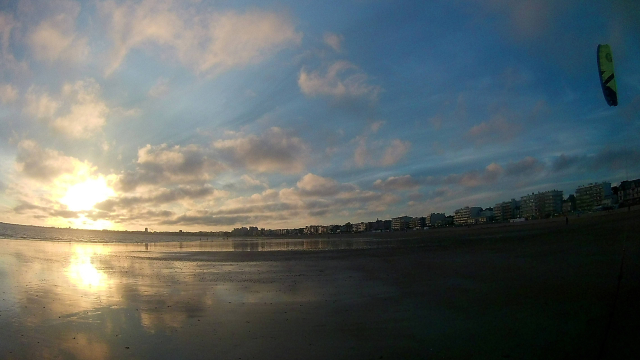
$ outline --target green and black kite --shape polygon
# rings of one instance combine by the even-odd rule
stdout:
[[[611,48],[607,43],[603,45],[598,45],[597,52],[597,56],[600,80],[603,93],[606,101],[609,106],[617,106],[618,104],[616,82],[614,76],[614,66]]]

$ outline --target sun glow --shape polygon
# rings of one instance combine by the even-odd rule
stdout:
[[[108,186],[104,178],[100,177],[95,179],[88,179],[82,183],[78,183],[69,187],[64,197],[59,201],[68,206],[69,210],[76,211],[89,210],[97,203],[105,200],[111,196],[115,195],[114,191]]]

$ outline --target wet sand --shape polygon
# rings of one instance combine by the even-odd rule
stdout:
[[[393,234],[398,244],[386,248],[314,251],[197,251],[164,244],[161,250],[142,244],[85,244],[0,239],[0,359],[427,359],[508,358],[515,359],[564,358],[635,358],[639,353],[640,313],[637,309],[640,299],[640,211],[574,217],[567,226],[563,218],[528,223]],[[619,295],[615,300],[624,245],[625,252]]]

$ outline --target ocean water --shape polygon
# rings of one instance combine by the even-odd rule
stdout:
[[[0,239],[34,241],[85,243],[126,244],[142,244],[148,249],[173,251],[177,250],[186,251],[270,251],[293,250],[324,250],[361,249],[403,246],[412,245],[408,242],[395,239],[355,238],[341,237],[337,235],[329,235],[325,238],[284,237],[276,238],[240,238],[236,237],[226,238],[206,236],[115,231],[107,231],[55,228],[31,226],[0,223]]]

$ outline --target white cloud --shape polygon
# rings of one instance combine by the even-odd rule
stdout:
[[[80,5],[76,4],[75,8],[69,13],[62,13],[51,17],[41,22],[28,36],[28,43],[36,59],[52,62],[61,60],[77,62],[85,58],[89,51],[86,37],[79,36],[75,30],[75,21],[80,9]]]
[[[68,83],[64,85],[57,99],[51,97],[48,93],[40,91],[32,86],[27,93],[25,110],[26,113],[39,119],[48,121],[49,126],[68,137],[73,138],[87,138],[101,130],[106,121],[106,116],[109,112],[109,108],[100,98],[100,86],[94,79],[88,79],[72,84]]]
[[[320,95],[329,96],[340,99],[349,98],[363,98],[372,101],[376,101],[379,94],[382,90],[380,86],[368,84],[368,76],[356,66],[346,61],[338,61],[329,66],[324,76],[318,72],[308,72],[303,68],[300,72],[298,83],[301,90],[306,96],[316,96]]]
[[[28,114],[39,119],[45,119],[52,118],[61,105],[59,102],[51,98],[47,93],[41,92],[39,90],[32,86],[28,91],[26,95],[26,103],[24,111]]]
[[[254,187],[256,187],[255,186],[268,188],[268,185],[264,182],[260,180],[254,178],[247,174],[245,174],[241,176],[241,180],[243,180],[247,186]]]
[[[357,188],[350,184],[340,184],[335,180],[330,178],[324,177],[309,173],[299,180],[296,185],[303,196],[331,196],[336,195],[341,192],[357,190]]]
[[[0,102],[4,103],[5,104],[12,103],[17,100],[18,96],[18,92],[17,89],[10,84],[0,84]]]
[[[106,121],[106,116],[109,110],[105,103],[99,99],[100,87],[92,78],[84,81],[79,81],[74,84],[66,84],[63,88],[62,94],[71,104],[69,111],[66,115],[58,117],[50,123],[53,128],[71,138],[86,138],[101,130]]]
[[[165,54],[169,54],[196,71],[214,74],[236,67],[258,62],[277,51],[300,43],[303,34],[297,32],[290,18],[285,15],[272,12],[256,10],[240,13],[232,11],[217,13],[197,13],[195,9],[180,7],[185,2],[161,1],[147,0],[135,5],[129,2],[120,5],[110,0],[99,5],[104,17],[109,18],[109,35],[113,43],[110,63],[106,71],[107,75],[116,70],[131,50],[152,45],[162,47]]]
[[[343,39],[344,39],[342,35],[331,33],[325,33],[323,39],[324,43],[333,48],[336,52],[340,52]]]

